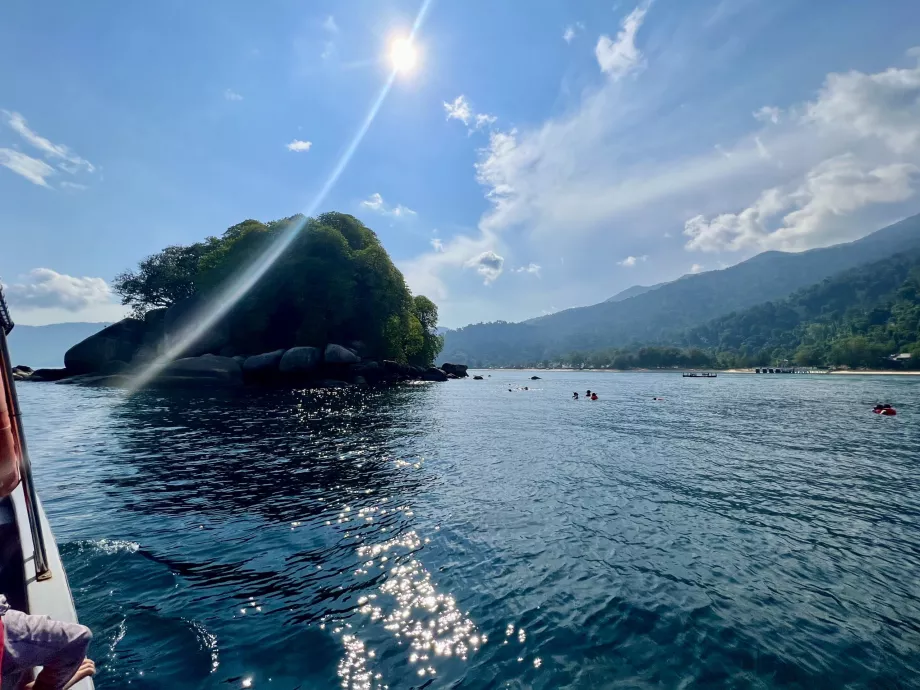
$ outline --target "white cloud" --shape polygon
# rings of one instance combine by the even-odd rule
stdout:
[[[696,274],[701,272],[704,270],[704,266],[700,264],[696,263],[695,263],[691,265],[690,269],[690,273],[692,274]]]
[[[328,60],[335,56],[336,51],[334,43],[330,41],[326,41],[322,52],[320,56],[323,61]]]
[[[642,64],[642,55],[635,44],[636,35],[644,20],[647,9],[641,6],[636,8],[621,22],[621,29],[614,40],[606,35],[601,35],[595,49],[595,54],[601,70],[615,80],[621,79],[639,68]]]
[[[243,101],[243,96],[240,94],[229,88],[224,91],[224,96],[225,100],[233,102]]]
[[[312,146],[312,142],[296,139],[295,139],[285,146],[289,151],[296,152],[305,152],[309,151]]]
[[[489,250],[469,259],[464,265],[468,268],[475,268],[478,273],[484,278],[484,284],[488,285],[495,281],[501,274],[503,269],[504,259],[493,251]]]
[[[447,120],[456,119],[468,125],[473,115],[472,110],[464,95],[460,94],[452,103],[444,102],[443,106],[447,114]]]
[[[523,266],[513,269],[513,273],[524,273],[534,275],[540,278],[542,267],[536,263],[530,262],[527,266]]]
[[[379,193],[374,193],[368,199],[361,202],[362,206],[371,210],[380,211],[384,208],[384,201],[382,197]]]
[[[585,28],[584,24],[579,21],[565,27],[562,37],[566,43],[571,43],[577,34],[583,32]]]
[[[769,151],[764,144],[759,136],[755,136],[754,139],[758,152],[762,158],[766,159],[770,159],[771,155]]]
[[[72,174],[82,170],[91,173],[96,169],[90,162],[73,153],[66,145],[54,143],[38,134],[28,127],[26,120],[22,115],[16,112],[2,111],[7,120],[7,125],[31,145],[45,154],[48,158],[58,160],[60,168]]]
[[[478,237],[473,237],[463,234],[454,236],[448,241],[444,241],[431,252],[425,253],[406,261],[400,262],[400,267],[411,290],[416,294],[424,294],[441,304],[450,301],[450,291],[446,283],[445,274],[458,274],[463,271],[469,261],[485,252],[493,250],[495,238],[487,232]]]
[[[767,123],[778,124],[780,120],[782,113],[780,108],[772,106],[764,106],[753,113],[754,118],[761,122]]]
[[[764,191],[754,204],[737,214],[725,213],[709,219],[699,215],[686,222],[684,233],[690,238],[686,245],[688,250],[713,251],[752,249],[802,250],[848,239],[845,224],[841,224],[840,218],[871,204],[900,202],[911,198],[915,192],[913,184],[920,173],[920,168],[910,163],[895,163],[875,167],[867,166],[850,153],[825,160],[809,171],[800,184],[786,188],[775,188]]]
[[[329,15],[324,21],[322,25],[323,29],[327,32],[331,34],[336,34],[339,32],[339,28],[333,16]]]
[[[639,261],[643,262],[648,259],[648,255],[643,255],[638,257],[630,255],[624,259],[616,263],[619,265],[625,267],[634,267]]]
[[[464,95],[460,94],[452,103],[444,102],[443,106],[447,115],[446,120],[456,119],[468,126],[473,122],[473,127],[470,132],[481,129],[485,127],[491,127],[497,120],[497,116],[486,113],[475,113],[471,105]]]
[[[808,105],[806,119],[829,130],[864,138],[878,138],[896,153],[904,153],[920,147],[920,64],[913,68],[892,68],[873,74],[852,71],[844,74],[829,74],[819,94],[818,100]]]
[[[5,290],[9,305],[14,308],[31,309],[41,309],[56,308],[74,312],[94,306],[112,304],[112,293],[106,281],[101,278],[85,277],[75,277],[60,273],[48,268],[37,268],[32,270],[18,282],[5,286]]]
[[[444,246],[442,241],[438,238],[433,238],[430,243],[435,252],[444,253]]]
[[[402,218],[418,215],[415,211],[401,204],[394,206],[388,206],[380,193],[374,193],[367,199],[361,202],[361,206],[368,209],[380,213],[381,215]]]
[[[62,181],[59,186],[64,189],[69,189],[77,191],[82,191],[88,189],[87,185],[72,182],[68,181]]]
[[[48,187],[46,179],[55,173],[54,169],[43,161],[14,150],[0,147],[0,165],[23,177],[37,185]]]
[[[497,121],[497,116],[489,114],[481,113],[475,115],[475,128],[479,129],[490,126]]]

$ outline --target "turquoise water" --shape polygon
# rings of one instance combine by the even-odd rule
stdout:
[[[702,381],[671,374],[543,373],[539,382],[523,372],[491,372],[491,377],[375,392],[273,392],[229,394],[140,394],[48,384],[22,384],[20,391],[41,497],[55,529],[82,619],[93,628],[98,688],[364,688],[919,687],[920,655],[920,379],[906,377],[731,376]],[[880,400],[899,408],[898,417],[882,418],[869,411]],[[571,400],[571,393],[591,389],[600,393],[598,402]]]

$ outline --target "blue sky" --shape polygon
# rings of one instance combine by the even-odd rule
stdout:
[[[850,240],[920,210],[920,3],[910,0],[656,0],[645,2],[433,0],[416,35],[416,69],[399,73],[365,136],[319,209],[352,212],[376,230],[413,289],[434,298],[448,327],[492,319],[516,320],[602,300],[622,289],[731,265],[769,248],[794,251]],[[123,312],[107,286],[113,276],[166,245],[196,241],[249,217],[269,221],[311,208],[390,75],[389,44],[412,29],[421,3],[377,0],[339,2],[85,3],[11,0],[0,6],[0,269],[14,316],[22,323],[115,319]]]

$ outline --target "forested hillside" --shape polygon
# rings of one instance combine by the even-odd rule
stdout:
[[[784,300],[770,302],[716,319],[677,336],[671,344],[570,352],[554,363],[579,368],[740,367],[786,364],[805,366],[837,366],[879,368],[920,368],[920,249],[847,271],[797,292]],[[891,359],[896,354],[911,354],[910,359]],[[549,366],[549,362],[532,362],[536,365]]]
[[[850,270],[795,293],[785,300],[767,303],[719,318],[687,332],[678,344],[709,350],[732,359],[732,364],[744,366],[789,360],[801,365],[838,365],[875,367],[885,365],[889,354],[910,353],[920,359],[920,251],[913,251]]]
[[[186,246],[171,246],[141,261],[136,270],[123,273],[114,280],[114,289],[137,316],[181,305],[191,305],[226,287],[285,233],[295,233],[283,254],[213,330],[225,332],[228,351],[252,354],[303,345],[323,346],[328,343],[354,343],[368,358],[389,359],[421,365],[431,364],[441,347],[442,339],[436,332],[437,308],[426,296],[412,296],[401,273],[395,266],[374,232],[351,215],[327,212],[313,219],[297,216],[267,223],[249,219],[214,237]]]
[[[680,341],[683,333],[716,318],[770,301],[781,300],[795,291],[852,268],[920,247],[920,216],[914,216],[854,242],[799,253],[765,252],[728,269],[687,276],[624,300],[568,310],[522,323],[501,322],[472,325],[446,333],[443,359],[481,366],[511,366],[557,359],[573,352],[590,352],[612,348],[633,350],[641,344],[671,344]]]

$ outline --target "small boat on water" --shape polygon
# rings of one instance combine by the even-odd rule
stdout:
[[[717,378],[717,373],[711,372],[686,372],[681,375],[685,378]]]
[[[36,491],[12,371],[6,337],[14,326],[0,287],[0,497],[0,557],[0,591],[7,599],[12,608],[34,615],[45,615],[57,621],[78,622],[71,592],[55,541]],[[93,681],[85,678],[70,686],[76,690],[93,690]]]

